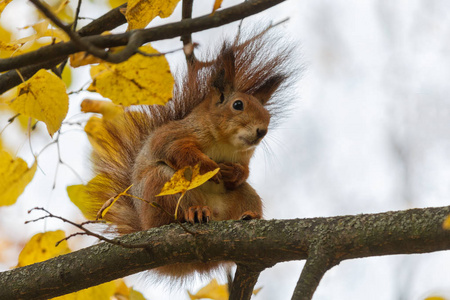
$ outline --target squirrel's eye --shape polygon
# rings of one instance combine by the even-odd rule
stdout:
[[[244,109],[244,105],[242,101],[240,100],[236,100],[233,104],[233,109],[242,111]]]

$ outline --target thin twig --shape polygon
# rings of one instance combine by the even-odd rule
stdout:
[[[79,49],[87,52],[90,54],[105,60],[108,60],[108,53],[104,49],[98,48],[90,43],[82,39],[78,33],[72,30],[71,26],[63,23],[57,16],[53,14],[46,4],[38,0],[30,0],[40,11],[58,27],[64,31],[70,38],[73,42]]]
[[[149,243],[142,243],[132,244],[124,243],[120,241],[113,239],[109,239],[86,228],[82,224],[78,224],[62,217],[54,215],[45,209],[41,207],[35,207],[28,211],[28,214],[35,210],[43,211],[48,215],[32,220],[26,221],[25,224],[29,223],[34,222],[48,218],[54,218],[70,224],[83,231],[78,234],[72,234],[71,236],[79,235],[83,234],[95,237],[105,242],[126,248],[145,248],[149,246]],[[66,238],[62,240],[66,240],[70,237],[66,237]],[[60,241],[56,244],[58,244],[62,241]]]
[[[80,10],[81,8],[82,0],[78,0],[78,2],[75,14],[74,21],[72,25],[72,30],[75,31],[77,30],[78,21],[79,17]]]

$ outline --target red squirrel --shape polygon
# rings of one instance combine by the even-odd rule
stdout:
[[[174,214],[179,195],[155,197],[176,171],[185,167],[200,164],[200,174],[220,167],[220,171],[209,181],[203,185],[187,192],[181,202],[178,213],[181,222],[206,223],[212,220],[231,220],[261,218],[263,213],[261,198],[246,181],[249,175],[249,162],[256,148],[268,131],[271,118],[280,116],[280,110],[288,101],[278,96],[290,75],[290,46],[275,47],[277,40],[264,33],[244,41],[224,42],[218,55],[207,64],[195,60],[189,65],[186,72],[176,80],[173,99],[164,106],[144,106],[126,109],[124,114],[110,122],[105,122],[106,135],[101,151],[95,149],[92,158],[97,179],[88,188],[92,201],[100,205],[132,185],[131,194],[151,202],[156,202],[165,210]],[[118,233],[124,234],[160,226],[174,222],[173,217],[143,201],[129,197],[121,197],[110,209],[104,218],[116,226]],[[203,273],[215,268],[220,263],[173,264],[155,269],[161,274],[176,277],[182,277],[195,271]]]

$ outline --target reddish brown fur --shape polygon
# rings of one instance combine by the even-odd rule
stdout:
[[[274,97],[290,75],[287,68],[289,51],[273,54],[269,53],[273,48],[274,39],[267,39],[265,34],[243,42],[225,43],[217,57],[208,64],[196,63],[189,67],[187,73],[175,86],[174,99],[165,106],[149,106],[129,110],[122,116],[105,125],[107,133],[103,143],[104,149],[93,153],[94,170],[104,179],[90,186],[90,192],[94,202],[93,212],[111,197],[123,191],[132,184],[131,194],[151,202],[155,201],[167,211],[174,213],[179,195],[155,197],[177,169],[201,163],[201,173],[217,169],[220,165],[221,170],[211,181],[187,193],[181,202],[179,214],[183,221],[198,222],[213,220],[260,218],[262,214],[262,203],[260,197],[246,181],[249,174],[249,163],[256,146],[267,132],[271,116],[278,113],[286,103],[285,99]],[[104,217],[116,226],[120,234],[143,230],[171,223],[173,219],[162,211],[136,199],[122,196]],[[171,276],[183,276],[194,271],[205,272],[217,267],[218,263],[180,264],[159,268],[157,272]]]

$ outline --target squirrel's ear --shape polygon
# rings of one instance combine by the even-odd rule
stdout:
[[[252,95],[261,101],[264,106],[267,102],[268,102],[272,95],[286,79],[286,77],[282,75],[275,75],[271,77],[270,77],[252,93]]]
[[[235,58],[234,53],[232,48],[224,45],[218,58],[217,59],[217,64],[218,64],[215,75],[213,77],[213,83],[212,85],[216,88],[222,93],[229,90],[233,88],[234,83],[235,71]]]

